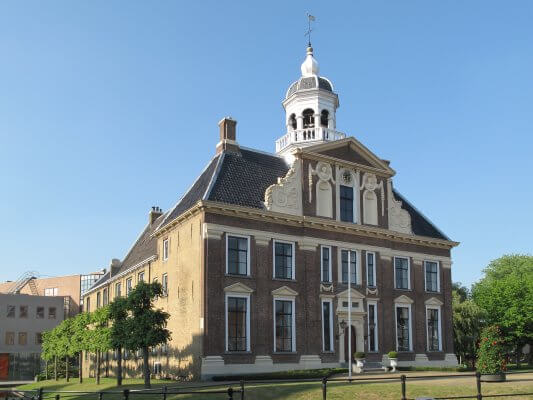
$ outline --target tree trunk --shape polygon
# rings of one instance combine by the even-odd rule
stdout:
[[[149,351],[148,347],[143,347],[142,352],[143,350],[143,367],[144,383],[144,387],[146,388],[151,388],[150,379],[149,356]]]
[[[80,351],[79,354],[79,383],[83,383],[82,368],[83,370],[83,351]]]
[[[117,380],[117,386],[121,386],[122,384],[122,348],[120,347],[116,350],[118,350],[117,365],[117,376],[116,374]]]
[[[57,356],[55,356],[54,359],[54,378],[56,382],[58,380],[57,365]]]
[[[109,353],[110,352],[106,351],[105,360],[105,377],[108,378],[109,376]]]
[[[96,353],[96,384],[99,385],[100,383],[100,353],[98,350]]]
[[[49,377],[48,374],[48,360],[45,360],[45,378],[47,381]]]
[[[70,377],[69,376],[69,358],[67,355],[65,358],[65,377],[67,382],[69,382]]]

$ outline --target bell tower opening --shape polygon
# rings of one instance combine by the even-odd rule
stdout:
[[[303,119],[303,128],[306,129],[310,128],[314,128],[315,124],[314,123],[314,110],[307,108],[309,109],[305,109],[302,113]]]

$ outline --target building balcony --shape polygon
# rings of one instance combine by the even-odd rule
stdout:
[[[345,134],[326,127],[310,127],[308,128],[291,130],[276,141],[276,152],[280,152],[292,144],[307,146],[320,143],[320,142],[333,141],[343,139],[347,136]]]

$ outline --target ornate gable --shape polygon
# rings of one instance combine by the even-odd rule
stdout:
[[[295,291],[287,286],[283,286],[279,288],[274,290],[271,292],[273,296],[277,296],[281,297],[285,296],[286,297],[294,297],[298,295],[298,292]]]
[[[342,161],[367,169],[382,173],[383,175],[390,176],[394,175],[395,171],[389,167],[387,162],[378,157],[361,143],[352,137],[348,138],[308,147],[302,151],[306,153],[311,153]]]
[[[249,294],[253,292],[253,289],[252,289],[245,285],[241,283],[236,283],[231,285],[224,288],[224,292],[235,293]]]

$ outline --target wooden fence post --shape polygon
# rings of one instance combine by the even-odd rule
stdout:
[[[402,396],[402,400],[406,400],[406,376],[407,375],[403,374],[401,376],[401,384]]]

